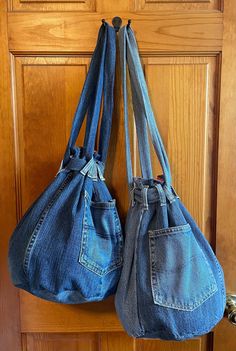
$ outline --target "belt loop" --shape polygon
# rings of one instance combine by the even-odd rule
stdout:
[[[144,210],[148,210],[149,206],[148,208],[148,187],[146,187],[144,186],[142,190],[143,204],[143,206]]]
[[[58,172],[57,172],[55,177],[62,171],[64,170],[63,165],[63,159],[60,164],[60,166]]]
[[[167,198],[170,203],[173,203],[174,202],[176,197],[175,196],[172,191],[172,189],[169,189],[165,184],[163,187]]]
[[[135,205],[134,193],[136,186],[134,181],[133,186],[130,190],[130,197],[131,203],[131,207],[134,207]]]
[[[179,195],[178,195],[173,187],[171,187],[173,193],[175,197],[179,199],[180,198]]]
[[[103,175],[103,171],[101,169],[99,165],[97,165],[98,177],[99,175],[100,180],[105,181],[105,179]]]
[[[166,196],[161,184],[157,183],[159,184],[155,184],[155,186],[157,190],[159,197],[161,207],[162,206],[166,206]]]

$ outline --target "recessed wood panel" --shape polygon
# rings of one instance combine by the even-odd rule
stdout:
[[[169,11],[173,11],[180,10],[178,11],[203,10],[221,10],[223,4],[222,0],[167,0],[133,0],[133,5],[137,12],[138,11],[157,11],[162,10]]]
[[[95,11],[96,7],[96,0],[9,0],[9,9],[12,11],[68,11],[87,11],[91,12]]]
[[[86,75],[89,58],[20,58],[16,58],[15,83],[15,122],[16,146],[17,180],[22,206],[19,215],[21,215],[33,201],[45,188],[49,182],[53,180],[56,174],[63,156],[69,135],[73,116],[76,108]],[[81,144],[83,141],[83,130],[78,140]]]
[[[216,189],[215,185],[216,179],[215,169],[216,165],[218,121],[217,111],[218,79],[218,62],[216,57],[152,57],[143,59],[151,100],[158,126],[165,144],[171,165],[174,186],[181,198],[200,226],[207,238],[214,243],[215,203]],[[153,148],[151,148],[154,177],[162,173]],[[137,161],[136,168],[139,174],[139,165]]]
[[[136,349],[136,340],[129,336],[124,332],[122,333],[120,332],[115,332],[117,333],[111,332],[113,333],[100,333],[99,336],[99,346],[98,351],[135,351]]]
[[[88,333],[72,334],[74,333],[66,334],[51,334],[43,333],[45,334],[28,333],[30,334],[24,334],[23,339],[24,350],[27,351],[98,351],[97,344],[98,346],[97,340],[97,336],[92,333]]]
[[[169,351],[211,351],[210,343],[206,348],[207,343],[206,342],[207,337],[205,336],[201,338],[179,342],[169,341],[141,339],[135,339],[129,336],[124,332],[110,332],[108,333],[50,333],[33,333],[23,334],[23,345],[25,351],[102,351]]]
[[[201,351],[205,350],[201,347],[201,339],[196,339],[192,340],[177,342],[171,341],[151,340],[137,340],[136,342],[136,346],[135,351],[187,351]],[[207,350],[210,351],[210,349]]]

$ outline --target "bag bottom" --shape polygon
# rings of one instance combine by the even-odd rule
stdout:
[[[197,330],[192,333],[188,333],[180,335],[176,334],[168,333],[167,331],[163,330],[147,331],[143,331],[143,333],[139,335],[134,335],[130,333],[127,333],[131,336],[137,339],[157,339],[166,340],[181,341],[194,338],[197,337],[207,334],[212,331],[213,328],[220,322],[224,315],[224,313],[221,314],[223,315],[218,316],[212,324],[207,328],[201,330]]]
[[[38,290],[30,289],[29,286],[21,284],[15,284],[16,287],[22,289],[35,296],[43,299],[48,301],[65,304],[80,304],[90,302],[95,302],[103,300],[107,297],[105,296],[94,296],[90,298],[86,298],[77,290],[66,290],[62,292],[55,294],[47,290],[41,289],[43,290]]]

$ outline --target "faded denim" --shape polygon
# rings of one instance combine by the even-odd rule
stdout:
[[[120,274],[122,263],[123,240],[120,222],[116,207],[116,202],[112,198],[105,184],[103,175],[109,142],[113,107],[113,93],[115,69],[116,43],[116,35],[114,29],[105,23],[100,29],[96,48],[92,58],[89,70],[75,115],[69,140],[61,167],[55,179],[28,210],[16,228],[10,240],[9,249],[9,267],[14,285],[47,300],[70,304],[101,300],[115,292]],[[87,111],[87,121],[84,146],[80,148],[75,146],[76,140],[86,113]],[[104,102],[101,126],[99,148],[98,153],[94,151],[94,147],[101,106],[103,97]]]
[[[126,220],[125,234],[124,263],[115,298],[116,310],[121,321],[128,334],[137,338],[158,338],[170,340],[181,340],[199,336],[208,332],[220,321],[223,316],[225,304],[225,289],[223,271],[215,255],[206,239],[172,187],[170,167],[164,146],[157,128],[151,105],[134,35],[130,27],[123,27],[119,33],[119,40],[121,60],[126,142],[127,173],[131,199],[131,203]],[[142,178],[133,178],[129,134],[126,74],[126,62],[128,66],[128,72],[130,79],[134,112],[138,141]],[[148,130],[163,171],[163,175],[153,180],[148,139]]]

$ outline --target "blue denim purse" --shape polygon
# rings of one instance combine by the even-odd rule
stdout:
[[[115,292],[120,274],[122,263],[122,252],[123,242],[121,226],[116,207],[116,202],[112,199],[104,181],[103,173],[108,150],[112,118],[116,47],[116,37],[114,29],[106,23],[100,27],[97,45],[93,55],[86,80],[74,118],[71,133],[61,167],[56,177],[48,187],[28,210],[16,228],[10,240],[9,249],[9,267],[14,285],[44,299],[64,303],[81,303],[91,301],[98,301]],[[76,140],[87,112],[87,121],[84,146],[80,148],[75,146]],[[99,148],[98,152],[94,152],[94,148],[100,113],[101,104],[103,109],[101,122]]]
[[[170,340],[183,340],[207,333],[220,321],[223,316],[225,304],[225,289],[223,271],[211,247],[172,187],[169,163],[154,117],[134,35],[131,28],[123,27],[119,33],[119,41],[121,58],[126,139],[126,153],[128,181],[131,195],[131,204],[127,216],[125,234],[124,263],[115,298],[116,310],[123,325],[129,335],[139,338],[158,338]],[[128,109],[127,105],[126,60],[128,65],[140,157],[140,164],[143,178],[133,178],[128,125]],[[149,148],[148,128],[150,136],[163,171],[163,176],[153,180]]]

